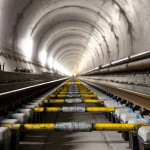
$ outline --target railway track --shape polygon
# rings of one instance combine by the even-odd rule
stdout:
[[[107,95],[102,92],[97,90],[89,85],[84,84],[79,80],[73,78],[63,82],[65,79],[45,84],[46,87],[42,89],[42,91],[48,88],[54,87],[50,91],[42,95],[38,95],[28,100],[27,100],[26,104],[22,104],[21,108],[16,108],[1,120],[1,129],[5,128],[6,130],[12,132],[11,140],[16,142],[15,145],[12,141],[12,145],[20,150],[33,149],[41,150],[43,149],[48,150],[49,148],[54,149],[66,150],[75,149],[90,149],[99,149],[101,146],[104,149],[109,149],[120,150],[118,149],[126,150],[126,147],[132,143],[133,145],[138,144],[131,139],[128,139],[129,143],[125,142],[128,141],[124,135],[131,133],[134,131],[137,132],[142,127],[149,127],[149,122],[146,118],[142,119],[142,115],[135,112],[130,108],[118,102],[111,97],[111,95]],[[137,120],[142,122],[139,123],[134,123],[122,122],[122,116],[126,115],[129,122],[131,119]],[[14,139],[14,134],[18,134],[19,139],[15,137]],[[117,116],[119,110],[123,115]],[[30,86],[29,90],[27,87],[29,94],[33,94],[31,90],[29,93]],[[55,89],[53,84],[57,82],[57,87],[56,84]],[[37,85],[40,90],[42,85]],[[12,119],[18,122],[12,123]],[[114,131],[123,132],[120,134]],[[137,137],[139,135],[136,135],[136,140],[138,140]],[[37,89],[33,89],[38,93]],[[106,104],[111,103],[111,106]],[[91,85],[96,87],[93,83]],[[2,132],[6,132],[3,129]],[[112,123],[108,122],[111,121]]]

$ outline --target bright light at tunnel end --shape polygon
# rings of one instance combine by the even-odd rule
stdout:
[[[73,74],[66,69],[60,64],[56,61],[54,61],[53,65],[54,69],[55,69],[61,73],[68,76],[72,76]]]

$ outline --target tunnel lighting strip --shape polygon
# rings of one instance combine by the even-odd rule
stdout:
[[[79,122],[57,122],[59,123],[39,124],[5,124],[1,125],[4,127],[8,127],[10,129],[17,130],[24,129],[30,131],[66,131],[79,132],[83,132],[100,131],[137,131],[140,127],[145,126],[150,126],[149,124],[119,124],[97,123]]]

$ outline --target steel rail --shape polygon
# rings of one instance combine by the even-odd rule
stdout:
[[[99,88],[116,95],[133,103],[148,110],[150,110],[150,95],[145,94],[129,90],[122,88],[117,87],[112,85],[101,83],[96,80],[92,80],[80,79],[84,82],[95,87]]]

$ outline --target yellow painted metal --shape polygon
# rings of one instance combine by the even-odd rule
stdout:
[[[94,94],[94,93],[90,91],[88,92],[80,92],[80,94]]]
[[[94,125],[94,129],[97,131],[135,131],[139,129],[140,127],[145,126],[149,126],[145,124],[105,124],[97,123]]]
[[[83,91],[79,90],[79,92],[81,95],[83,94],[87,94],[90,95],[88,94],[92,95],[95,94],[93,92],[89,91]]]
[[[65,98],[66,97],[65,93],[64,95],[59,94],[61,95],[57,95],[57,98]]]
[[[84,98],[96,98],[97,96],[98,95],[90,94],[82,94],[81,96]]]
[[[86,107],[86,111],[89,112],[114,112],[115,110],[115,108],[111,108],[101,107]],[[37,108],[34,108],[34,111],[37,112],[45,112],[43,111],[50,112],[60,112],[61,111],[61,107],[48,107],[46,108],[41,107]]]
[[[49,101],[50,100],[47,99],[43,100],[43,103],[49,103]]]
[[[47,110],[45,111],[50,112],[60,112],[61,110],[61,108],[59,107],[50,107],[45,109]]]
[[[137,130],[142,127],[145,126],[150,126],[150,124],[135,124],[135,129]]]
[[[79,81],[74,82],[77,84],[81,84],[81,82]]]
[[[134,131],[135,129],[135,125],[133,124],[100,124],[96,123],[94,127],[96,131]]]
[[[102,103],[103,101],[102,100],[90,99],[86,99],[82,101],[85,103]]]
[[[50,100],[45,100],[42,102],[47,103],[65,103],[65,100],[63,99],[54,99],[52,100],[48,101]],[[90,99],[86,99],[82,101],[84,102],[82,103],[102,103],[104,101],[102,100]]]
[[[37,112],[45,112],[43,111],[50,112],[57,112],[61,111],[61,108],[59,107],[48,107],[44,109],[43,107],[38,107],[40,108],[34,108],[34,111]]]
[[[95,123],[97,124],[93,124],[93,130],[98,131],[137,131],[140,127],[145,126],[150,126],[149,124],[107,124]],[[55,126],[55,124],[51,123],[49,124],[16,124],[10,125],[12,124],[5,124],[1,126],[6,127],[8,127],[10,129],[19,130],[20,128],[24,128],[25,130],[34,131],[53,131]]]
[[[21,127],[22,125],[24,129],[32,131],[39,130],[43,130],[41,131],[46,130],[52,131],[53,129],[54,131],[54,124],[21,124],[23,125],[19,124],[12,124],[14,125],[9,124],[5,124],[1,126],[6,127],[8,127],[10,129],[19,130]]]
[[[44,108],[40,107],[38,108],[34,108],[34,111],[37,112],[43,112],[44,110]]]
[[[48,96],[51,98],[55,98],[57,96],[53,94],[52,94]]]
[[[45,130],[52,131],[54,130],[54,124],[25,124],[24,127],[26,130],[34,131],[37,130],[43,130],[41,131]]]
[[[63,95],[68,93],[64,91],[65,92],[62,91],[60,92],[59,93]]]
[[[50,103],[64,103],[66,101],[63,99],[57,99],[53,100],[50,100]]]
[[[19,130],[21,125],[19,124],[2,124],[2,127],[6,127],[10,129],[12,129]]]
[[[52,94],[48,96],[51,98],[57,98],[55,97],[60,98],[65,98],[67,96],[65,94],[61,95],[63,94]]]
[[[103,107],[87,107],[86,111],[91,112],[114,112],[115,110],[115,108],[111,108]]]

